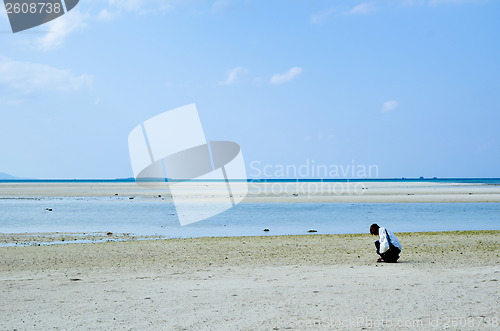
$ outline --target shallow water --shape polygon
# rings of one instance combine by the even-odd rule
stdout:
[[[370,224],[375,223],[387,227],[395,232],[470,230],[500,230],[500,203],[242,203],[227,211],[204,221],[181,227],[173,203],[159,200],[149,200],[114,198],[43,198],[39,199],[0,199],[0,233],[51,232],[98,232],[131,233],[141,235],[162,235],[169,237],[229,236],[303,234],[312,229],[320,233],[367,233]],[[268,228],[270,232],[263,232],[263,228]]]

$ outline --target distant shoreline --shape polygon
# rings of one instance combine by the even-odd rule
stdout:
[[[437,202],[500,202],[500,179],[462,179],[461,183],[457,179],[435,180],[378,180],[339,181],[335,180],[327,181],[300,180],[290,181],[286,180],[234,182],[233,187],[243,188],[247,183],[248,193],[242,203],[389,203],[412,202],[430,203]],[[172,200],[168,185],[173,183],[151,183],[142,186],[132,181],[102,180],[68,180],[54,180],[52,181],[0,181],[0,199],[18,198],[77,197],[126,197],[156,200],[160,197],[167,202]],[[225,188],[226,183],[218,181],[193,181],[183,187],[183,196],[191,202],[219,202],[225,193],[220,190],[222,184]]]

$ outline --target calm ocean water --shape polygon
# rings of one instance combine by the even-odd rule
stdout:
[[[112,198],[44,198],[40,199],[0,199],[0,233],[50,232],[93,232],[110,231],[116,233],[129,233],[147,235],[157,234],[175,238],[180,237],[266,235],[306,234],[308,230],[314,229],[321,233],[367,233],[370,223],[378,223],[396,232],[419,231],[476,230],[500,230],[500,203],[321,203],[243,203],[221,214],[201,222],[182,227],[179,225],[174,204],[160,200]],[[270,232],[263,232],[263,228],[269,228]]]
[[[160,200],[138,199],[131,200],[119,197],[101,198],[45,198],[0,198],[0,233],[51,232],[94,232],[109,231],[117,233],[131,233],[141,235],[163,235],[167,237],[231,236],[262,235],[304,234],[312,228],[319,233],[366,233],[370,224],[378,223],[387,227],[396,232],[465,230],[500,230],[500,203],[303,203],[243,203],[221,214],[201,222],[182,227],[179,224],[174,204]],[[405,179],[322,180],[332,182],[360,181],[367,182],[422,182],[500,185],[500,178],[460,179]],[[91,182],[133,182],[133,178],[118,180],[58,180],[46,181],[30,180],[0,181],[1,182],[62,182],[66,183]],[[290,180],[255,180],[261,182],[285,182]],[[313,182],[319,180],[298,180],[302,182]],[[268,228],[270,232],[263,232],[263,228]]]

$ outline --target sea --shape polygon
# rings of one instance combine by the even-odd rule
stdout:
[[[468,230],[500,230],[500,203],[241,203],[220,214],[200,222],[180,227],[174,203],[159,199],[118,197],[6,197],[0,198],[0,233],[37,233],[58,232],[81,233],[101,232],[128,233],[136,235],[156,235],[168,238],[279,235],[367,233],[372,222],[388,228],[394,232],[414,232]],[[436,182],[467,183],[490,185],[500,185],[500,179],[431,179]],[[386,179],[366,180],[362,182],[373,181],[430,181],[423,179]],[[55,180],[55,182],[110,182],[110,180]],[[14,182],[5,180],[0,182]]]

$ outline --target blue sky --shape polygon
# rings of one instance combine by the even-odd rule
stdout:
[[[500,78],[500,1],[468,0],[277,1],[185,0],[82,0],[73,11],[45,25],[12,35],[4,7],[0,11],[0,150],[0,171],[22,177],[39,178],[111,178],[132,176],[127,144],[128,132],[145,120],[170,109],[196,102],[207,139],[236,141],[241,145],[249,177],[256,177],[255,167],[301,165],[310,162],[325,165],[378,165],[377,177],[500,177]]]

